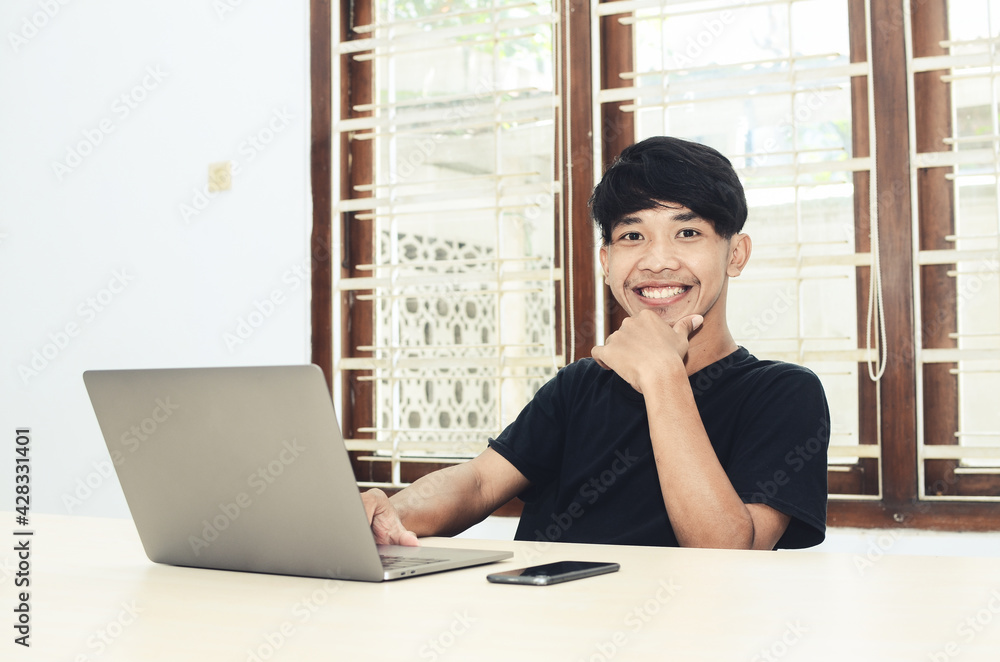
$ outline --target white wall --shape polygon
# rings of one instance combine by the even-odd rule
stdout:
[[[125,504],[111,466],[80,375],[85,369],[295,363],[309,362],[308,242],[310,225],[308,3],[193,0],[147,3],[122,0],[5,0],[0,7],[0,309],[0,499],[0,510],[13,510],[13,440],[17,427],[31,427],[33,511],[127,517]],[[203,199],[209,163],[230,160],[240,165],[231,190]],[[250,315],[274,292],[279,302],[268,315]],[[241,318],[259,324],[241,329],[246,341],[234,344]]]

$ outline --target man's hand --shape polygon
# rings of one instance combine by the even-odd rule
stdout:
[[[416,535],[404,527],[396,510],[385,493],[378,489],[371,489],[361,494],[367,517],[377,544],[383,544],[417,546],[419,543]]]
[[[613,370],[639,392],[643,393],[642,384],[664,377],[664,361],[679,360],[682,366],[687,356],[690,336],[701,326],[704,318],[700,315],[691,315],[681,318],[672,326],[651,310],[643,310],[636,315],[625,319],[620,328],[609,336],[605,344],[593,348],[592,355],[601,367]]]

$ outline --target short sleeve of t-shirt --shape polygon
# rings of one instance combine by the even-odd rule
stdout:
[[[533,493],[540,491],[556,477],[565,450],[566,422],[571,410],[573,384],[579,381],[581,363],[577,362],[563,368],[550,380],[543,385],[510,425],[495,439],[490,439],[490,445],[516,467],[533,484],[520,498],[530,500]]]
[[[733,439],[731,444],[720,444],[715,448],[736,492],[745,503],[763,503],[791,517],[790,524],[776,546],[784,548],[800,548],[815,545],[824,540],[827,499],[827,454],[830,426],[828,406],[822,386],[817,376],[806,368],[784,362],[756,361],[750,370],[736,371],[714,396],[698,398],[700,411],[710,438]]]

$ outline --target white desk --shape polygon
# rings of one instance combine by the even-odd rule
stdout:
[[[31,649],[12,644],[15,556],[11,526],[4,526],[0,561],[0,603],[4,604],[0,659],[59,661],[210,660],[214,662],[257,660],[562,660],[594,662],[616,660],[855,660],[965,661],[1000,659],[1000,559],[885,556],[859,571],[858,557],[823,553],[727,551],[572,545],[436,539],[428,543],[515,550],[515,558],[498,564],[379,584],[189,569],[152,564],[145,558],[131,521],[34,515],[31,566]],[[623,567],[618,573],[547,587],[492,585],[483,578],[490,571],[561,559],[618,561]],[[0,512],[0,521],[12,522],[14,516]]]

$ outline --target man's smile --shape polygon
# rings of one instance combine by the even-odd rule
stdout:
[[[642,297],[650,299],[669,299],[685,293],[690,289],[690,286],[673,285],[669,286],[650,286],[635,288],[634,291]]]

